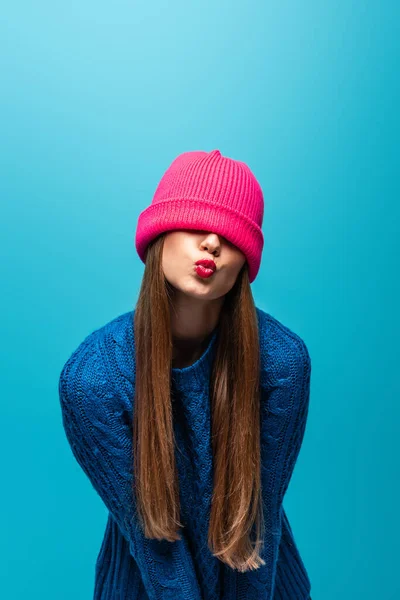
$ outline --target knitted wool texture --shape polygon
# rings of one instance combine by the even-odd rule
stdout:
[[[300,337],[269,314],[257,308],[261,357],[261,456],[262,496],[266,530],[261,555],[266,564],[253,571],[242,573],[230,568],[212,555],[207,545],[207,540],[213,481],[209,387],[210,370],[215,353],[217,327],[201,357],[189,367],[172,369],[174,429],[178,450],[176,456],[180,486],[181,518],[185,526],[180,532],[182,539],[175,542],[145,539],[135,516],[135,502],[133,493],[132,420],[135,376],[133,320],[134,311],[122,314],[86,337],[63,366],[59,380],[59,395],[64,429],[73,454],[109,511],[104,537],[95,567],[94,600],[305,600],[310,598],[310,580],[302,560],[283,506],[283,500],[302,444],[309,406],[311,362],[306,345]]]
[[[169,230],[189,229],[211,231],[219,234],[227,239],[243,252],[248,264],[250,283],[253,282],[259,270],[264,241],[261,229],[264,211],[264,203],[262,190],[255,176],[246,163],[224,156],[216,149],[210,152],[200,151],[184,152],[175,158],[162,177],[157,187],[150,205],[139,216],[136,229],[135,244],[140,259],[145,263],[146,249],[149,243],[160,234]]]

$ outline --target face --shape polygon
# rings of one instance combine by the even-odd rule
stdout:
[[[233,286],[241,269],[246,261],[245,255],[233,244],[225,238],[218,234],[206,231],[192,230],[185,230],[168,231],[165,235],[163,250],[162,265],[165,277],[172,286],[190,296],[200,298],[215,299],[228,293]],[[197,271],[196,261],[207,258],[215,263],[216,269],[212,276],[207,278],[201,277]]]

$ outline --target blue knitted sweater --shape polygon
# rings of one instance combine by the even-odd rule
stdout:
[[[216,347],[217,327],[201,357],[189,367],[172,369],[174,429],[178,449],[176,457],[180,486],[181,518],[185,526],[180,532],[181,540],[174,542],[145,539],[135,516],[132,482],[132,419],[135,377],[133,311],[122,314],[88,335],[66,361],[59,378],[59,394],[63,426],[74,456],[109,511],[104,537],[94,569],[94,600],[305,600],[310,598],[310,581],[296,544],[289,522],[282,504],[304,436],[309,404],[311,361],[306,345],[300,337],[265,311],[257,308],[261,357],[261,460],[262,492],[266,531],[261,553],[266,564],[255,570],[241,573],[229,567],[213,556],[207,545],[207,537],[213,480],[209,399],[209,378]]]

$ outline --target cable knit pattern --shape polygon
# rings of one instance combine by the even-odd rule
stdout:
[[[188,367],[172,370],[172,396],[177,465],[180,485],[181,519],[185,526],[180,532],[181,540],[174,542],[145,539],[138,523],[133,492],[132,421],[136,369],[135,365],[133,323],[134,311],[124,313],[88,335],[63,365],[59,380],[59,394],[63,426],[74,456],[109,511],[105,533],[95,567],[94,600],[309,600],[311,584],[283,506],[283,500],[303,441],[309,406],[311,362],[306,345],[300,337],[265,311],[257,308],[261,356],[261,430],[262,496],[266,530],[261,555],[266,564],[254,571],[240,573],[230,568],[212,555],[207,545],[207,540],[213,481],[209,380],[216,347],[217,327],[200,359]]]

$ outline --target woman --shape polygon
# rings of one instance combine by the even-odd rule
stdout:
[[[94,599],[255,600],[277,599],[309,600],[311,584],[282,504],[304,436],[309,404],[311,361],[304,340],[254,303],[250,286],[258,273],[263,245],[262,225],[264,210],[262,189],[247,164],[213,152],[184,152],[171,163],[157,186],[151,205],[138,216],[135,245],[145,269],[136,310],[125,313],[88,335],[63,366],[59,386],[63,423],[72,452],[109,510],[107,526],[96,564]]]

